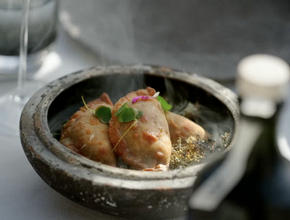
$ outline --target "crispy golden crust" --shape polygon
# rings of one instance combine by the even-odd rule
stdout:
[[[182,116],[168,111],[165,114],[169,127],[170,132],[170,136],[172,144],[176,144],[179,138],[184,139],[189,138],[187,137],[193,136],[206,140],[210,136],[201,126],[186,118]]]
[[[112,117],[109,126],[109,133],[111,142],[114,147],[117,143],[119,144],[115,147],[115,151],[122,159],[122,160],[133,168],[141,170],[141,169],[148,170],[164,170],[159,168],[165,166],[167,170],[170,160],[171,148],[171,144],[168,125],[162,107],[157,99],[144,100],[140,100],[133,104],[132,103],[132,99],[137,96],[154,96],[155,90],[149,87],[146,90],[144,89],[132,92],[121,98],[114,106],[112,112]],[[127,103],[129,107],[135,108],[142,111],[143,115],[137,122],[128,132],[121,140],[122,135],[125,133],[134,122],[120,123],[115,115],[116,111],[125,103]],[[118,142],[121,139],[119,143]]]
[[[100,122],[98,118],[90,111],[83,106],[82,106],[79,111],[73,114],[70,119],[63,127],[61,134],[60,142],[65,146],[74,151],[90,159],[107,165],[116,166],[116,156],[113,151],[112,146],[110,142],[108,132],[109,126]],[[91,109],[96,109],[99,105],[106,106],[112,108],[113,105],[109,97],[105,92],[99,98],[88,103],[87,106]]]

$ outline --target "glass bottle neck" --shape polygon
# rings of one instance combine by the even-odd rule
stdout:
[[[283,103],[272,102],[265,100],[256,103],[252,103],[251,104],[252,100],[240,100],[241,112],[241,121],[246,121],[249,126],[256,125],[260,127],[261,131],[253,147],[252,153],[250,159],[249,157],[248,163],[252,169],[259,170],[259,173],[263,176],[270,172],[281,157],[281,155],[277,146],[277,127],[279,117]]]

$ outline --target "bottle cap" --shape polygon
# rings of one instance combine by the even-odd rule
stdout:
[[[289,71],[290,73],[289,65],[285,61],[280,58],[271,55],[263,54],[257,54],[246,57],[239,62],[237,69],[237,82],[236,80],[237,91],[241,98],[251,98],[251,97],[271,100],[277,102],[281,102],[287,95],[288,86],[289,80]]]

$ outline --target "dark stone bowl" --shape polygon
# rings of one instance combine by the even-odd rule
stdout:
[[[20,123],[21,141],[26,155],[32,166],[44,181],[54,189],[66,197],[84,206],[109,214],[132,219],[165,219],[178,217],[186,215],[187,201],[191,193],[191,187],[198,171],[203,167],[205,163],[195,165],[182,169],[160,172],[150,172],[130,170],[112,167],[92,161],[71,151],[59,143],[57,136],[63,124],[82,104],[81,96],[90,101],[105,92],[109,94],[114,103],[121,97],[131,91],[150,86],[161,92],[161,96],[167,96],[174,106],[173,110],[177,111],[183,108],[188,101],[197,102],[217,113],[220,117],[211,119],[208,115],[204,115],[222,130],[231,132],[231,141],[227,149],[231,148],[236,137],[236,129],[239,119],[239,110],[236,95],[228,89],[209,79],[164,67],[160,67],[144,65],[135,65],[133,66],[120,66],[98,67],[68,75],[52,82],[37,92],[29,101],[23,110]],[[229,126],[223,127],[225,120]],[[201,116],[207,113],[201,112]]]

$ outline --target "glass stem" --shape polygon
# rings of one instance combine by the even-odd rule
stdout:
[[[22,13],[22,17],[20,35],[20,45],[19,62],[18,79],[17,88],[17,92],[20,97],[21,95],[21,91],[25,86],[27,75],[27,58],[28,38],[28,18],[29,10],[30,0],[22,0],[23,2]]]

